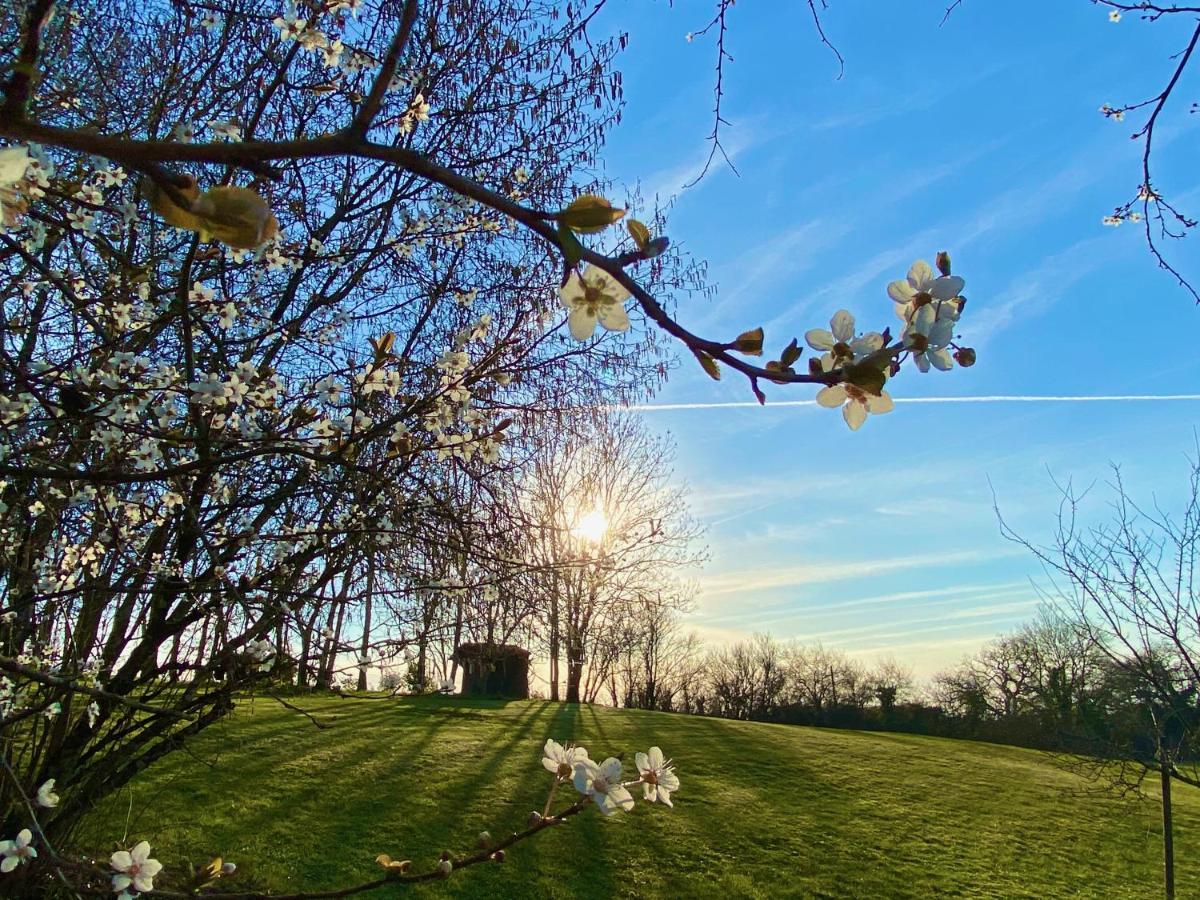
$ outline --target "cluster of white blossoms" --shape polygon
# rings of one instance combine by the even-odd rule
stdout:
[[[623,781],[623,768],[620,759],[610,757],[599,763],[590,759],[587,750],[582,747],[561,744],[548,738],[543,749],[543,767],[556,776],[556,784],[569,779],[579,793],[593,800],[602,813],[610,815],[619,809],[627,811],[633,808],[635,801],[627,788],[641,784],[645,800],[673,806],[670,796],[681,785],[671,761],[666,759],[658,746],[651,747],[648,753],[637,752],[634,761],[640,777],[630,781]]]
[[[841,408],[847,425],[853,430],[860,428],[870,414],[884,414],[894,409],[894,402],[882,384],[898,370],[903,357],[909,358],[920,372],[927,373],[931,367],[944,371],[952,369],[956,362],[964,367],[974,365],[974,350],[954,345],[955,330],[966,302],[961,295],[965,280],[951,274],[948,255],[938,254],[938,273],[923,259],[913,263],[904,279],[895,280],[888,285],[887,292],[902,323],[899,348],[889,349],[886,335],[875,332],[856,334],[854,317],[846,310],[839,310],[831,321],[831,330],[813,329],[806,334],[806,341],[812,349],[825,352],[814,368],[825,373],[878,361],[870,370],[883,378],[878,386],[859,382],[850,377],[840,383],[824,387],[816,396],[817,404],[829,408]]]
[[[305,50],[318,56],[324,68],[333,71],[330,89],[337,85],[338,79],[343,76],[348,78],[380,66],[381,62],[372,53],[346,45],[340,37],[330,37],[315,19],[304,18],[293,3],[280,15],[271,20],[280,40],[286,43],[296,42]],[[416,125],[429,119],[430,107],[423,94],[418,91],[410,101],[406,109],[393,122],[402,134],[410,133]],[[346,10],[356,17],[362,0],[341,0],[323,4],[323,10],[307,10],[305,16],[323,12],[331,16]],[[419,83],[419,77],[413,74],[395,73],[386,88],[388,94],[411,89]],[[201,26],[211,33],[220,23],[211,13],[200,19]],[[336,19],[330,23],[335,29],[343,23]]]
[[[824,407],[842,409],[845,421],[853,431],[861,427],[869,415],[890,412],[895,404],[883,385],[899,370],[901,362],[909,358],[920,372],[952,369],[956,362],[965,368],[974,364],[975,351],[955,344],[955,330],[966,303],[961,294],[965,281],[951,272],[948,254],[942,253],[937,256],[938,272],[922,259],[913,263],[904,279],[892,281],[886,289],[903,324],[898,345],[890,345],[890,331],[858,333],[854,316],[844,308],[833,315],[829,329],[811,328],[804,337],[809,347],[822,355],[811,360],[809,368],[813,376],[841,373],[844,379],[819,391],[815,402]],[[561,302],[568,312],[567,324],[570,335],[579,342],[593,338],[597,324],[608,331],[624,332],[631,326],[625,305],[631,294],[611,273],[592,265],[572,270],[558,291]],[[798,352],[790,358],[767,366],[788,371]],[[761,352],[761,336],[759,332],[757,352]]]

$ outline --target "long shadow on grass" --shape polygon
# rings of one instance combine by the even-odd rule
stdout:
[[[294,844],[297,826],[306,840],[343,840],[379,826],[378,818],[404,794],[395,788],[413,773],[434,767],[420,763],[441,730],[453,724],[453,717],[411,719],[402,705],[391,705],[343,719],[331,729],[294,731],[291,720],[282,716],[256,726],[259,734],[253,751],[230,754],[215,768],[198,765],[193,759],[169,758],[147,772],[137,792],[151,801],[138,812],[137,824],[158,833],[176,828],[209,847],[230,846],[251,834],[256,842],[278,849]],[[329,877],[326,867],[304,874],[323,881]],[[373,737],[397,738],[396,752]],[[193,828],[197,820],[210,823],[198,834]],[[97,833],[99,842],[113,835]],[[374,815],[362,815],[369,808]]]
[[[624,825],[619,816],[608,823],[598,809],[590,808],[558,827],[543,833],[514,848],[511,857],[514,874],[521,873],[516,879],[506,878],[511,888],[528,892],[537,890],[536,896],[613,897],[619,889],[614,877],[613,855],[607,850],[613,834],[612,828]],[[562,743],[581,744],[581,705],[574,703],[558,704],[545,736]],[[522,778],[537,785],[537,793],[532,794],[537,810],[542,808],[553,778],[539,766],[536,771]],[[551,810],[564,809],[579,797],[569,779],[558,787]],[[570,865],[563,866],[564,855],[569,855]]]
[[[515,719],[516,730],[480,769],[482,775],[465,784],[445,780],[446,760],[456,760],[456,748],[442,746],[454,739],[455,713],[420,718],[422,727],[416,730],[408,708],[393,706],[387,727],[340,729],[336,735],[327,731],[303,752],[292,745],[281,753],[267,753],[241,774],[247,783],[262,774],[264,783],[255,792],[267,799],[255,811],[239,810],[234,832],[227,826],[217,829],[213,837],[232,841],[236,835],[255,835],[251,856],[270,857],[261,874],[268,883],[285,877],[314,888],[344,886],[348,879],[372,876],[370,860],[381,851],[412,858],[419,868],[433,864],[438,850],[461,841],[466,835],[453,833],[459,817],[446,813],[471,800],[470,785],[487,779],[511,746],[523,740],[547,710],[531,708]],[[311,848],[334,846],[343,847],[350,858],[340,871],[333,871]],[[354,724],[360,726],[389,714],[387,710],[360,717]],[[473,725],[468,737],[476,741],[491,737]],[[497,716],[496,725],[502,727],[510,723]],[[396,745],[385,742],[394,736]]]

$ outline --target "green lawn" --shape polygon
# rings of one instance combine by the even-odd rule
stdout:
[[[941,739],[769,725],[541,702],[477,702],[448,698],[369,700],[325,698],[297,701],[332,727],[322,730],[267,699],[248,703],[191,745],[103,803],[84,825],[83,840],[94,850],[108,850],[127,830],[130,841],[148,838],[169,870],[219,854],[239,864],[238,884],[277,891],[345,886],[378,875],[373,859],[380,852],[430,866],[441,850],[468,851],[480,829],[498,836],[521,827],[532,808],[541,808],[550,777],[539,764],[545,737],[582,742],[595,758],[622,751],[631,765],[633,753],[657,743],[675,760],[682,783],[673,810],[640,802],[633,812],[604,819],[594,809],[511,849],[507,861],[456,872],[448,881],[412,889],[393,886],[368,896],[441,895],[468,897],[1031,897],[1139,898],[1161,896],[1159,806],[1083,793],[1084,784],[1032,751]],[[1176,788],[1179,897],[1200,897],[1200,795]]]

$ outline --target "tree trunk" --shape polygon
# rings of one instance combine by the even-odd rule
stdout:
[[[1173,838],[1170,760],[1162,760],[1160,764],[1161,792],[1162,796],[1164,873],[1164,888],[1166,900],[1174,900],[1175,896],[1174,871],[1174,857]]]
[[[367,578],[363,629],[360,647],[360,660],[367,657],[369,652],[372,606],[372,599],[375,581],[375,559],[373,549],[367,559]],[[360,663],[357,687],[359,691],[367,691],[367,668]]]
[[[566,703],[579,703],[583,664],[583,653],[577,641],[568,636],[567,645],[567,670]]]
[[[551,599],[549,650],[550,659],[549,663],[550,701],[559,701],[559,657],[560,651],[559,612],[559,604],[556,592]]]
[[[460,556],[458,569],[460,590],[456,592],[456,601],[453,640],[453,651],[451,657],[451,667],[449,677],[450,681],[456,682],[458,667],[458,661],[457,652],[461,642],[464,612],[464,598],[462,585],[466,585],[467,579],[465,556]],[[489,644],[491,637],[489,621]]]

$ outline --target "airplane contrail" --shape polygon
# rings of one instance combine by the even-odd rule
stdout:
[[[996,395],[893,398],[895,404],[968,403],[1114,402],[1147,402],[1200,401],[1200,394],[1175,394],[1171,395]],[[755,401],[727,401],[729,402],[638,404],[617,408],[625,411],[645,412],[724,409],[729,408],[757,408],[761,405]],[[817,406],[816,400],[784,400],[765,404],[766,408]]]

